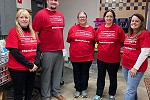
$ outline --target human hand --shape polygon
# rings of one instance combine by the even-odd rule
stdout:
[[[130,71],[130,76],[133,78],[136,76],[137,70],[134,68],[133,67]]]
[[[28,70],[31,71],[29,72],[33,72],[36,71],[38,67],[34,64],[33,68]]]

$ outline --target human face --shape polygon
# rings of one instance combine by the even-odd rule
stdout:
[[[141,20],[136,16],[133,16],[131,19],[131,23],[130,24],[131,28],[135,31],[138,30],[138,29],[142,24]]]
[[[105,23],[108,24],[112,24],[114,19],[113,13],[112,12],[108,12],[104,18],[105,19]]]
[[[28,27],[30,20],[29,16],[24,14],[20,14],[20,16],[18,18],[18,22],[21,27],[26,28]]]
[[[52,10],[56,10],[56,9],[59,4],[58,0],[47,0],[47,7]]]
[[[78,17],[78,23],[82,26],[86,26],[87,22],[87,16],[82,12],[81,12]]]

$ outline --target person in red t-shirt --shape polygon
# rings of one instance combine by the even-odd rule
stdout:
[[[9,54],[9,59],[7,65],[9,69],[11,78],[12,78],[14,89],[14,100],[23,100],[24,89],[25,87],[25,100],[31,100],[32,96],[32,92],[33,90],[36,72],[40,62],[40,55],[39,42],[40,42],[33,29],[32,28],[31,22],[30,15],[28,11],[24,9],[20,9],[17,13],[16,18],[16,27],[13,28],[9,30],[8,36],[6,40],[6,48],[10,51]]]
[[[94,53],[95,35],[95,31],[93,27],[87,24],[87,14],[84,12],[79,12],[77,16],[78,22],[80,24],[75,25],[71,27],[68,33],[67,42],[70,43],[69,54],[70,52],[70,61],[72,62],[73,68],[73,72],[75,87],[76,91],[75,94],[75,98],[78,98],[82,93],[82,97],[85,98],[87,97],[87,91],[89,76],[89,69],[91,65],[93,60],[94,60]]]
[[[98,44],[98,52],[97,57],[98,73],[97,86],[96,97],[95,95],[94,100],[98,100],[102,99],[103,92],[105,84],[105,80],[106,72],[107,70],[109,77],[110,81],[109,92],[109,100],[114,100],[117,88],[117,74],[120,64],[120,49],[123,45],[124,39],[125,37],[123,29],[120,26],[113,23],[115,19],[115,14],[113,10],[109,10],[104,13],[103,17],[105,21],[105,23],[96,30],[96,41]]]
[[[59,1],[57,0],[46,0],[47,4],[47,8],[45,8],[39,11],[34,18],[33,23],[33,29],[38,33],[40,41],[41,41],[40,46],[41,46],[42,56],[43,57],[41,61],[41,92],[42,100],[47,100],[51,98],[51,96],[53,96],[57,98],[59,100],[64,100],[64,98],[61,94],[60,82],[61,82],[62,75],[64,63],[63,54],[62,50],[64,49],[64,41],[63,36],[64,22],[64,18],[63,14],[56,9],[59,4]]]
[[[125,94],[124,100],[136,100],[138,99],[137,92],[137,88],[143,75],[146,70],[148,66],[148,57],[150,50],[150,32],[147,31],[144,26],[144,17],[140,14],[133,14],[131,17],[130,28],[129,26],[129,31],[125,38],[124,45],[125,46],[124,51],[122,58],[122,69],[124,77],[126,81],[127,87]]]

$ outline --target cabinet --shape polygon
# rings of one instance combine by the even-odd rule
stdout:
[[[38,11],[46,7],[46,0],[31,0],[31,4],[32,12],[32,18],[34,18],[34,17]]]
[[[0,0],[0,35],[7,35],[9,30],[11,30],[9,29],[15,26],[15,18],[17,10],[16,7],[16,0]]]

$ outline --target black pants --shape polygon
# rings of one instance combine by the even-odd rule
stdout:
[[[24,100],[31,100],[32,96],[33,86],[34,88],[35,74],[37,73],[33,72],[25,71],[21,71],[17,70],[9,69],[10,75],[12,79],[14,88],[14,100],[23,100],[23,95],[24,97],[25,95],[25,99]],[[25,94],[22,92],[25,91]]]
[[[117,74],[120,64],[120,62],[116,63],[108,63],[98,60],[97,61],[98,69],[98,73],[97,86],[97,90],[96,95],[98,95],[102,97],[104,88],[105,86],[105,81],[106,71],[107,71],[109,76],[110,82],[109,91],[109,95],[113,95],[113,97],[116,93],[117,87]]]
[[[88,85],[89,75],[89,69],[92,63],[92,61],[87,61],[89,62],[72,62],[73,68],[73,72],[75,87],[76,91],[80,91],[80,92],[87,89]]]

